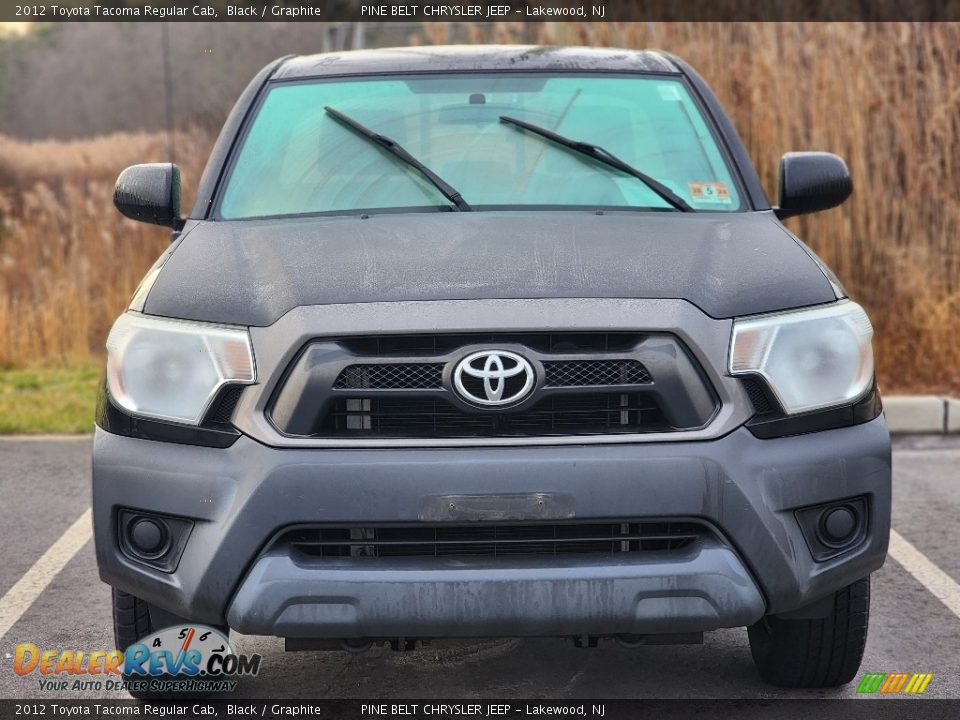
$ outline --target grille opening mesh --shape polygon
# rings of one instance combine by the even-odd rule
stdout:
[[[231,419],[234,411],[246,386],[238,385],[224,387],[209,409],[203,423],[206,426],[226,426],[231,425]]]
[[[649,384],[653,380],[642,363],[631,359],[611,360],[587,359],[583,360],[549,361],[544,363],[545,377],[545,387],[576,387]],[[442,386],[443,363],[369,363],[351,365],[341,371],[334,384],[334,389],[436,389]]]
[[[679,551],[689,547],[709,533],[706,527],[694,521],[652,520],[636,522],[591,522],[558,524],[540,523],[512,524],[428,525],[303,528],[289,531],[277,542],[291,546],[301,553],[316,557],[437,557],[588,554],[613,555],[627,553]]]
[[[394,363],[392,364],[358,364],[347,367],[340,373],[334,385],[334,389],[433,389],[441,387],[443,363]]]
[[[756,413],[759,414],[769,413],[776,409],[775,403],[771,399],[769,392],[764,381],[758,378],[748,377],[741,380],[743,386],[746,391]]]
[[[341,436],[453,437],[565,435],[574,434],[660,432],[671,429],[658,406],[651,398],[639,393],[551,395],[526,411],[489,413],[463,411],[441,398],[357,398],[337,399],[322,421],[319,434]]]
[[[625,359],[627,360],[598,360],[552,361],[544,363],[545,377],[545,385],[549,387],[567,387],[647,384],[651,382],[651,375],[640,361]]]

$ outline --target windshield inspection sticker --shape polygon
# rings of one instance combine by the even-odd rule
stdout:
[[[690,182],[688,185],[692,200],[696,202],[715,204],[729,204],[733,202],[728,188],[724,182]]]

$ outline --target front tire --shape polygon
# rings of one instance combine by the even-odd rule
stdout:
[[[112,593],[113,621],[115,642],[117,649],[124,651],[131,645],[153,632],[153,628],[147,603],[132,595],[113,588]]]
[[[130,646],[156,631],[172,624],[191,624],[187,621],[158,611],[153,611],[162,621],[159,625],[152,620],[149,603],[135,596],[117,589],[113,587],[112,592],[113,622],[116,648],[124,653]],[[190,694],[133,689],[128,690],[132,697],[145,700],[166,700],[197,696]],[[170,674],[151,678],[145,678],[140,675],[132,675],[122,674],[123,679],[128,682],[142,681],[146,679],[169,680],[176,678]],[[225,636],[229,631],[227,627],[217,627]]]
[[[767,616],[748,628],[748,633],[752,655],[760,675],[767,682],[781,687],[796,688],[824,688],[844,685],[854,679],[862,661],[868,629],[870,597],[870,580],[868,576],[835,593],[830,611],[825,616],[811,619],[787,619],[772,615]]]
[[[125,653],[127,648],[153,632],[154,628],[150,618],[149,605],[138,597],[113,588],[112,593],[113,620],[116,648]],[[136,699],[153,700],[171,699],[166,694],[131,688],[127,691]],[[124,673],[122,676],[125,682],[134,683],[145,679],[141,676],[128,675]],[[159,679],[169,679],[168,675]]]

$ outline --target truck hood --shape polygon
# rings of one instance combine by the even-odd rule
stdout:
[[[688,300],[714,319],[775,311],[834,301],[833,288],[809,251],[783,229],[770,213],[586,213],[568,212],[399,214],[260,221],[202,222],[188,228],[159,272],[143,310],[153,315],[241,325],[267,326],[298,305],[495,298],[667,298]]]

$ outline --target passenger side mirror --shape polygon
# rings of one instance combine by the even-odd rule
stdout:
[[[121,214],[131,219],[169,227],[178,231],[183,225],[180,215],[181,182],[179,167],[170,163],[136,164],[124,170],[117,179],[114,195],[114,204]]]
[[[815,212],[837,206],[844,202],[852,194],[853,186],[849,171],[843,159],[834,154],[822,152],[791,152],[783,155],[780,165],[779,180],[779,205],[775,210],[777,217],[783,219],[802,214]]]

